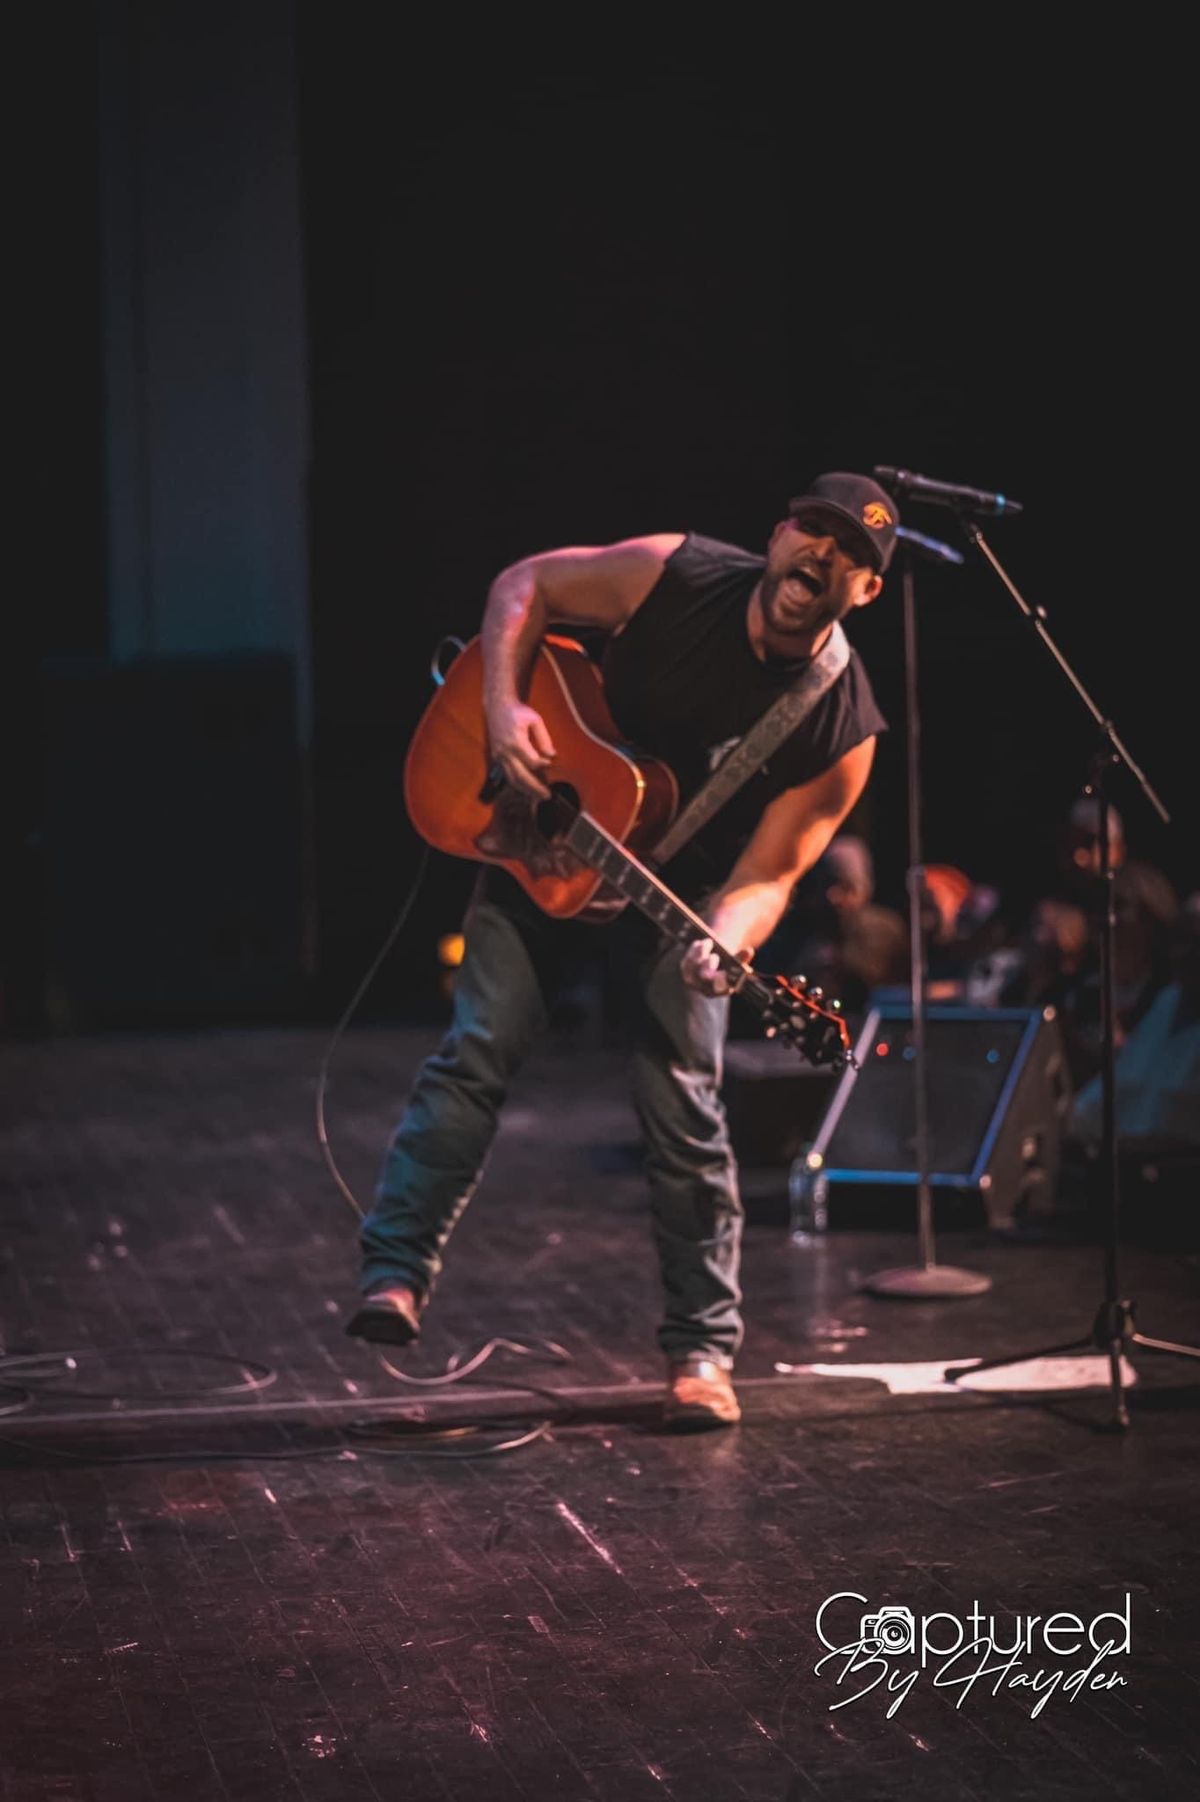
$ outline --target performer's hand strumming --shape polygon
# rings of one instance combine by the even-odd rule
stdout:
[[[550,790],[540,778],[554,760],[555,748],[545,723],[538,711],[517,700],[488,710],[488,732],[493,756],[500,764],[508,781],[515,787],[544,800],[549,798]]]

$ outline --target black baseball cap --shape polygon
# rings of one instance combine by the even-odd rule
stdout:
[[[853,473],[836,472],[819,475],[803,493],[788,502],[788,514],[793,517],[802,511],[820,510],[855,528],[870,566],[879,574],[886,570],[893,555],[900,516],[893,498],[871,478]]]

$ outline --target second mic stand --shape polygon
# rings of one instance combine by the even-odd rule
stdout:
[[[1118,1265],[1119,1225],[1119,1174],[1115,1071],[1115,894],[1110,852],[1110,821],[1106,774],[1117,762],[1126,764],[1164,824],[1170,822],[1167,810],[1118,737],[1112,722],[1104,717],[1045,628],[1045,609],[1029,607],[987,544],[977,522],[963,514],[960,522],[969,541],[987,560],[1072,685],[1099,729],[1099,745],[1093,760],[1091,790],[1097,802],[1101,881],[1103,890],[1100,969],[1102,1020],[1101,1081],[1102,1107],[1102,1161],[1107,1187],[1104,1296],[1096,1311],[1089,1334],[1066,1342],[945,1368],[944,1377],[948,1381],[1021,1362],[1097,1349],[1108,1355],[1114,1426],[1123,1429],[1130,1425],[1124,1390],[1123,1353],[1128,1346],[1200,1360],[1200,1348],[1147,1336],[1136,1328],[1134,1301],[1121,1295]]]
[[[922,1299],[979,1294],[991,1288],[990,1276],[936,1262],[930,1168],[929,1098],[926,1003],[927,958],[923,912],[925,881],[922,845],[917,630],[913,557],[922,541],[917,534],[900,533],[905,651],[909,930],[914,1082],[918,1252],[919,1264],[877,1272],[863,1283],[863,1288],[876,1295]]]

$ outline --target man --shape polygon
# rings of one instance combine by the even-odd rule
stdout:
[[[1101,950],[1103,914],[1107,899],[1100,883],[1099,800],[1091,793],[1075,799],[1059,832],[1057,877],[1048,893],[1035,902],[1021,948],[1022,954],[1001,994],[1001,1001],[1041,1006],[1044,999],[1058,1006],[1072,1081],[1077,1090],[1092,1079],[1101,1068],[1103,1045]],[[1123,819],[1111,804],[1108,810],[1109,854],[1115,920],[1113,977],[1115,1010],[1114,1033],[1118,1050],[1170,978],[1172,946],[1181,906],[1174,885],[1157,866],[1128,857]]]
[[[551,623],[606,630],[605,689],[614,718],[631,743],[673,765],[684,800],[823,646],[835,622],[876,598],[895,543],[896,511],[890,497],[865,476],[839,473],[818,477],[772,532],[765,558],[694,534],[664,534],[535,555],[502,571],[491,586],[482,624],[485,704],[492,754],[514,788],[544,798],[555,753],[545,722],[521,697],[522,680],[539,641]],[[450,1033],[419,1073],[362,1230],[364,1301],[345,1329],[353,1336],[395,1344],[411,1342],[441,1262],[440,1253],[482,1170],[509,1079],[540,1025],[567,935],[595,929],[545,917],[506,872],[486,867],[472,899]],[[738,1279],[742,1210],[719,1090],[729,988],[708,938],[682,952],[637,921],[643,1010],[633,1072],[665,1299],[659,1342],[668,1362],[666,1420],[679,1428],[731,1425],[740,1416],[729,1374],[742,1338]],[[702,913],[715,939],[749,959],[778,923],[798,878],[812,866],[862,793],[884,723],[859,658],[851,661],[798,728],[664,871],[665,880]]]

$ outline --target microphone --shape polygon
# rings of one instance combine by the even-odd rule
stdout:
[[[923,555],[933,562],[962,565],[965,560],[963,554],[943,542],[916,532],[902,526],[896,526],[895,531],[896,538],[911,546],[914,551]]]
[[[1022,504],[1004,495],[937,480],[904,470],[886,466],[875,466],[873,474],[880,482],[895,493],[919,502],[950,507],[961,512],[990,516],[1022,513]]]

